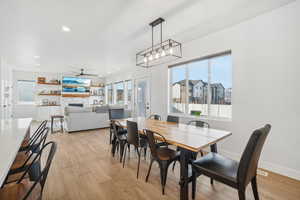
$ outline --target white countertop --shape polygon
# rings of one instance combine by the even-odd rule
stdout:
[[[20,119],[9,119],[1,120],[0,123],[0,186],[1,186],[6,177],[7,174],[16,156],[24,138],[28,129],[30,126],[32,119],[30,118],[24,118]]]

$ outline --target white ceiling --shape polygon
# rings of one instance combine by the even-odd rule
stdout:
[[[13,65],[23,70],[59,71],[61,72],[68,71],[83,67],[88,68],[92,72],[105,75],[135,66],[135,53],[151,45],[151,30],[148,23],[159,17],[165,18],[164,33],[165,40],[170,37],[183,42],[199,37],[232,25],[294,1],[292,0],[185,0],[66,0],[50,0],[46,1],[32,0],[0,0],[0,55]],[[64,25],[71,27],[71,32],[62,32],[60,28]],[[39,56],[38,60],[35,56]]]

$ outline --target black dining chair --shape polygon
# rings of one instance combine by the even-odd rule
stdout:
[[[156,139],[159,138],[165,143],[167,143],[165,138],[161,135],[155,132],[149,130],[145,130],[148,140],[149,145],[151,152],[151,160],[150,164],[146,178],[146,182],[147,182],[149,177],[152,165],[154,161],[158,162],[159,165],[161,178],[162,192],[163,196],[165,193],[165,187],[167,178],[168,168],[171,163],[175,161],[180,159],[180,152],[171,149],[166,146],[167,147],[161,147],[156,145]]]
[[[149,119],[160,120],[161,120],[161,116],[156,114],[153,114],[149,116]]]
[[[112,148],[112,152],[113,158],[117,149],[118,151],[119,149],[120,157],[120,164],[122,161],[124,151],[125,145],[127,142],[127,130],[125,135],[122,127],[117,121],[113,120],[112,121],[113,133]]]
[[[211,178],[234,188],[238,190],[239,200],[245,200],[245,190],[248,184],[251,182],[255,200],[259,200],[259,197],[257,189],[257,183],[256,179],[257,173],[257,169],[259,160],[263,146],[272,126],[268,124],[262,128],[255,130],[252,134],[245,149],[239,162],[222,156],[216,153],[211,152],[198,160],[192,162],[192,198],[195,199],[196,187],[196,178],[202,174]]]
[[[34,157],[33,161],[27,169],[15,184],[11,184],[7,185],[0,189],[0,199],[19,200],[28,200],[33,199],[38,200],[36,199],[42,200],[43,192],[46,181],[50,167],[57,149],[57,144],[54,142],[49,142],[44,145],[41,149]],[[48,154],[45,165],[42,167],[41,161],[41,157]],[[28,181],[27,176],[29,179]]]
[[[39,137],[36,142],[31,145],[34,146],[29,148],[33,150],[27,151],[22,151],[18,153],[10,169],[7,177],[5,181],[5,184],[11,182],[15,181],[13,180],[9,180],[9,177],[17,173],[19,173],[25,171],[32,163],[32,159],[35,157],[36,153],[40,152],[40,149],[44,146],[49,132],[49,128],[47,126],[41,133]]]
[[[209,123],[199,120],[192,120],[190,121],[186,124],[191,125],[195,125],[197,127],[204,127],[209,128],[210,127]]]
[[[170,115],[168,115],[167,118],[167,122],[172,122],[179,123],[179,117]]]
[[[19,151],[29,151],[34,149],[35,147],[34,143],[36,143],[39,138],[40,137],[42,132],[44,131],[47,126],[47,120],[44,120],[38,127],[35,131],[32,136],[27,139],[25,139],[22,143],[21,147],[20,147]]]
[[[112,109],[112,108],[108,110],[109,114],[110,126],[110,134],[109,143],[112,144],[113,129],[112,124],[112,120],[118,119],[122,119],[125,118],[125,113],[124,108]],[[125,134],[126,133],[126,129],[123,129],[123,134]]]
[[[133,145],[137,153],[138,157],[138,162],[137,175],[137,179],[139,175],[140,162],[140,158],[142,149],[144,150],[144,156],[146,159],[147,145],[147,139],[142,137],[140,137],[140,135],[138,132],[138,127],[136,122],[131,121],[127,121],[127,142],[125,145],[124,150],[123,167],[124,168],[126,157],[127,148],[128,150],[130,149],[130,145]]]

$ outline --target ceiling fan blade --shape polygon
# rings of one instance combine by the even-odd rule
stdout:
[[[90,76],[99,76],[96,74],[88,74],[84,73],[83,75]]]

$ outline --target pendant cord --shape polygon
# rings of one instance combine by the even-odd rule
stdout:
[[[153,25],[152,27],[152,52],[153,50],[154,44],[153,31]]]

